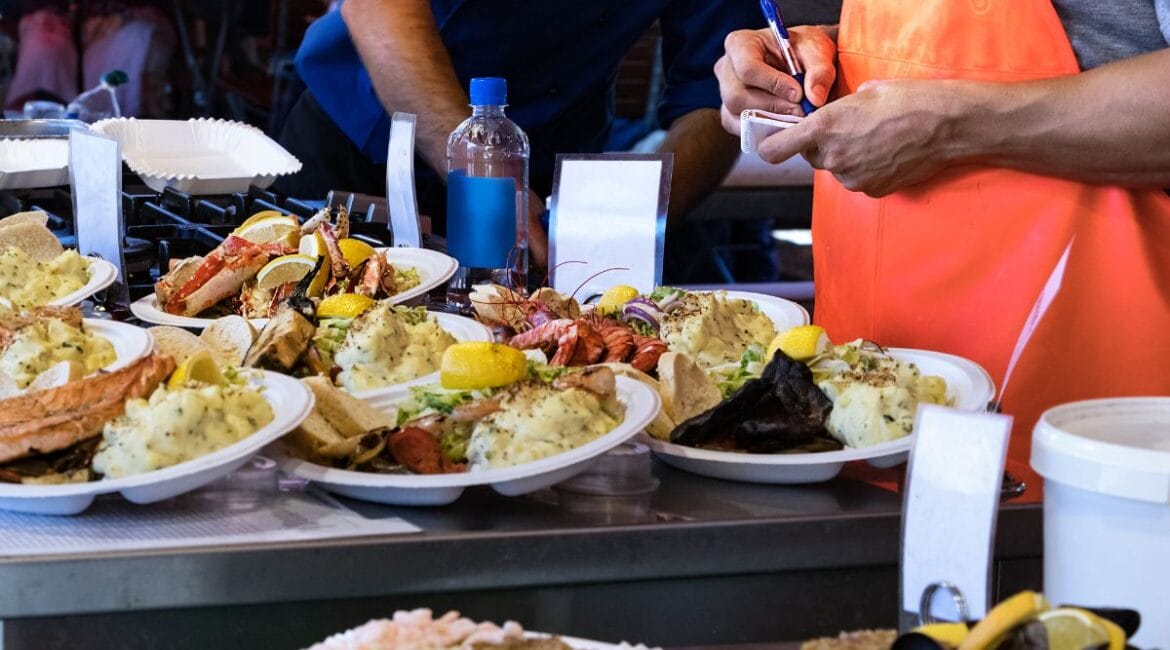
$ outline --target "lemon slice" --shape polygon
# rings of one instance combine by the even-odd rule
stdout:
[[[1023,591],[999,603],[976,625],[968,633],[959,646],[959,650],[983,650],[996,647],[1003,637],[1017,626],[1034,618],[1049,607],[1043,595],[1033,591]]]
[[[257,221],[268,218],[275,217],[283,217],[290,216],[276,210],[265,210],[253,214],[240,224],[239,228],[243,228],[251,225]]]
[[[269,216],[255,221],[250,224],[242,225],[232,233],[237,236],[257,244],[279,242],[291,247],[297,247],[300,239],[300,224],[294,217],[280,216]]]
[[[329,296],[322,300],[316,311],[318,318],[355,318],[376,304],[375,300],[364,295],[348,293]]]
[[[311,272],[316,263],[316,258],[298,254],[292,254],[278,257],[265,265],[257,275],[256,286],[260,289],[271,290],[284,284],[298,282]],[[328,277],[324,265],[309,286],[308,293],[312,296],[319,296],[322,292]]]
[[[599,300],[598,307],[604,312],[610,312],[615,311],[630,300],[638,296],[640,292],[635,288],[628,285],[616,285],[605,291]]]
[[[454,344],[447,348],[443,355],[440,367],[440,383],[446,389],[478,389],[505,386],[523,379],[527,374],[527,359],[523,352],[504,344],[487,342],[466,342]]]
[[[167,389],[179,389],[191,382],[222,386],[229,384],[215,362],[209,351],[201,350],[191,356],[175,369],[167,382]]]
[[[765,358],[770,361],[777,350],[781,350],[789,357],[797,361],[806,361],[828,350],[830,342],[824,329],[817,325],[803,325],[794,327],[778,334],[767,347]]]
[[[357,266],[374,255],[376,251],[372,246],[360,240],[354,239],[346,238],[338,241],[338,246],[348,266],[352,268]]]
[[[1083,609],[1062,607],[1044,612],[1039,615],[1039,621],[1043,623],[1047,632],[1049,650],[1083,650],[1112,642],[1109,628],[1095,615]]]

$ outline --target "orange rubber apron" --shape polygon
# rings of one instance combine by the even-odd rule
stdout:
[[[1067,245],[1073,241],[1061,291],[1017,363],[1001,407],[1015,419],[1008,467],[1028,479],[1030,500],[1038,498],[1040,481],[1027,467],[1033,425],[1043,410],[1060,403],[1096,397],[1170,394],[1170,197],[1157,190],[1132,190],[1074,182],[1009,170],[970,167],[952,170],[926,183],[878,200],[846,190],[829,172],[816,172],[813,216],[816,319],[838,343],[863,336],[886,345],[950,352],[979,362],[1000,386],[1012,352],[1027,317]],[[870,79],[917,78],[1017,82],[1078,73],[1079,67],[1052,3],[1044,0],[845,0],[840,24],[838,94],[848,94]]]

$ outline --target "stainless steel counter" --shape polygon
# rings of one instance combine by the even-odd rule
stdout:
[[[521,620],[527,627],[608,641],[629,640],[667,646],[719,645],[799,639],[851,628],[893,626],[896,616],[900,497],[867,484],[841,479],[823,485],[794,487],[749,485],[702,478],[656,464],[661,487],[642,497],[590,497],[547,491],[523,498],[505,498],[487,490],[470,491],[453,506],[430,509],[396,508],[345,502],[368,517],[400,516],[424,528],[424,534],[340,541],[209,548],[0,561],[0,618],[3,622],[3,650],[30,648],[296,648],[334,632],[403,607],[456,608],[475,618]],[[1009,505],[1002,510],[996,547],[997,581],[1001,593],[1040,585],[1041,521],[1039,506]]]

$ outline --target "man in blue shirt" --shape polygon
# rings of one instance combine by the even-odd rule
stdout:
[[[441,215],[447,136],[470,113],[466,87],[473,76],[502,76],[509,82],[509,116],[528,133],[532,148],[530,175],[532,218],[537,219],[550,188],[556,153],[602,152],[613,116],[613,84],[621,57],[657,20],[661,28],[665,85],[657,116],[668,136],[658,149],[675,153],[670,209],[672,224],[719,184],[737,156],[737,142],[720,128],[718,85],[711,71],[728,32],[761,23],[758,7],[750,0],[539,0],[345,0],[340,9],[323,16],[309,30],[295,62],[307,89],[287,121],[281,142],[306,165],[303,171],[277,187],[291,195],[317,197],[334,188],[382,195],[390,112],[401,111],[417,114],[416,148],[420,159],[435,174],[419,173],[420,204],[424,212]],[[542,228],[530,227],[530,249],[542,266],[547,254]]]

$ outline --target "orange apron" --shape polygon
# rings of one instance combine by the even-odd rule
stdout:
[[[1025,474],[1032,499],[1039,497],[1039,479],[1027,469],[1033,424],[1046,408],[1071,400],[1122,395],[1170,395],[1170,198],[1160,191],[1090,185],[1004,169],[966,167],[951,170],[929,182],[878,200],[847,190],[828,172],[816,172],[813,215],[816,319],[837,342],[863,337],[888,345],[950,352],[979,362],[1000,385],[1024,322],[1070,240],[1072,245],[1061,291],[1017,363],[1001,407],[1015,418],[1008,468]],[[1078,64],[1056,12],[1047,0],[845,0],[840,24],[838,94],[849,94],[866,80],[902,78],[1024,81],[1078,73]]]

